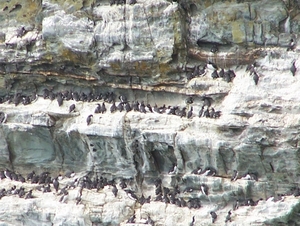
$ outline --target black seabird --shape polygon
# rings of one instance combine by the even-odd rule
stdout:
[[[216,175],[216,169],[215,169],[212,167],[209,166],[205,168],[204,171],[203,175],[206,176],[212,176]]]
[[[110,112],[113,113],[117,110],[117,108],[115,104],[115,102],[113,102],[110,108]]]
[[[54,178],[56,179],[53,179],[53,185],[56,191],[57,192],[58,192],[59,186],[58,178]]]
[[[10,170],[6,169],[4,172],[5,177],[11,180],[12,180],[12,175],[11,177],[12,172]]]
[[[259,76],[258,75],[254,70],[253,79],[255,83],[255,85],[257,85],[259,80]]]
[[[207,185],[203,183],[202,183],[200,187],[201,188],[201,192],[205,195],[207,196],[208,194],[208,189],[209,189]]]
[[[132,104],[132,107],[134,111],[139,111],[139,102],[138,101],[134,101]]]
[[[96,114],[101,113],[101,108],[100,104],[97,104],[97,106],[94,112]]]
[[[79,101],[80,97],[79,99],[79,95],[78,92],[73,92],[72,95],[72,99],[76,101]]]
[[[104,114],[106,111],[105,103],[103,101],[101,108],[100,113]]]
[[[191,118],[193,115],[193,108],[192,105],[187,115],[187,118]]]
[[[188,97],[187,97],[185,101],[187,105],[188,104],[192,104],[194,100],[195,99],[191,96],[190,96]]]
[[[225,223],[229,222],[227,221],[231,222],[231,211],[228,211],[228,213],[225,220]]]
[[[148,214],[148,218],[146,222],[144,223],[152,226],[154,226],[155,222],[151,219],[149,215]]]
[[[209,112],[209,116],[210,118],[214,118],[215,112],[215,111],[213,107],[211,107],[211,111]]]
[[[207,67],[205,66],[204,65],[202,69],[199,69],[198,75],[201,76],[205,76],[207,72]]]
[[[147,104],[145,108],[146,110],[147,111],[153,113],[153,112],[152,108],[150,104]]]
[[[214,79],[219,78],[219,74],[218,74],[217,70],[214,70],[211,75],[212,78]]]
[[[212,46],[210,51],[213,53],[217,53],[219,51],[218,46],[219,45],[215,44]]]
[[[35,174],[35,172],[33,171],[27,175],[27,180],[31,180]]]
[[[199,117],[201,117],[203,113],[204,109],[204,105],[203,105],[200,110],[198,116]]]
[[[134,192],[131,190],[128,189],[124,190],[127,194],[128,197],[133,200],[136,201],[138,200],[138,198]]]
[[[198,168],[194,170],[190,173],[195,174],[201,174],[202,170],[201,167],[196,167]]]
[[[295,39],[291,39],[289,44],[289,48],[288,46],[287,51],[291,51],[289,50],[293,51],[296,47],[296,44],[294,40]]]
[[[219,77],[224,78],[224,74],[225,74],[223,67],[219,73]]]
[[[125,96],[121,95],[120,94],[119,99],[122,103],[126,103],[127,102],[127,98]]]
[[[141,101],[140,108],[141,109],[139,109],[141,113],[146,113],[146,109],[145,106],[144,101]]]
[[[7,114],[3,112],[0,112],[0,123],[5,123],[7,120]]]
[[[118,112],[122,112],[124,109],[123,102],[120,102],[117,106],[117,109],[120,111]]]
[[[190,226],[194,226],[195,220],[195,216],[193,216],[192,218],[192,222],[188,225]]]
[[[295,67],[295,62],[294,60],[290,69],[290,71],[291,71],[293,76],[295,76],[295,74],[297,70],[296,65]]]
[[[73,105],[70,105],[69,109],[69,113],[73,112],[75,109],[75,104],[71,104]]]
[[[178,116],[180,116],[182,119],[182,117],[186,117],[186,107],[183,107],[181,111],[179,111]]]
[[[207,106],[207,108],[204,112],[203,117],[209,118],[210,116],[209,109]]]
[[[177,170],[178,170],[177,166],[174,162],[171,168],[168,172],[168,174],[177,174]]]
[[[21,101],[22,99],[21,93],[16,93],[14,97],[14,100],[13,100],[16,107]]]
[[[209,60],[206,66],[208,69],[213,70],[217,70],[218,68],[216,64],[210,61]]]
[[[32,191],[31,189],[27,194],[26,193],[25,199],[29,199],[33,198]]]
[[[217,218],[217,214],[213,211],[211,211],[210,214],[212,218],[212,223],[216,223],[215,222]]]
[[[136,219],[135,214],[130,218],[128,219],[127,223],[135,223],[135,217]]]
[[[117,196],[118,190],[116,186],[114,185],[113,184],[112,193],[113,193],[116,198]]]
[[[93,115],[89,115],[86,120],[88,126],[89,125],[91,124]]]
[[[130,105],[128,101],[125,105],[125,109],[127,113],[128,112],[132,110],[131,106]]]
[[[57,101],[59,106],[61,106],[63,103],[63,97],[61,92],[57,93]]]
[[[231,181],[236,181],[238,176],[238,171],[237,170],[233,170],[233,174],[231,178]]]
[[[138,2],[135,0],[129,0],[128,4],[131,5],[136,4]]]
[[[68,191],[65,191],[63,195],[60,199],[59,202],[63,203],[67,203],[66,202],[68,198],[68,194],[69,195]]]

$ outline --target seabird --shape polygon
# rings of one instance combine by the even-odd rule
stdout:
[[[96,114],[101,113],[101,108],[100,104],[97,104],[97,106],[94,112]]]
[[[149,112],[153,113],[153,111],[151,105],[148,103],[145,108],[146,111]]]
[[[218,46],[219,45],[215,44],[212,46],[210,51],[213,53],[217,53],[219,51]]]
[[[290,71],[291,71],[293,76],[295,76],[296,71],[297,69],[295,65],[295,61],[294,60],[290,69]]]
[[[228,211],[228,213],[225,220],[225,223],[229,222],[227,221],[231,222],[231,211]]]
[[[120,94],[119,99],[122,103],[126,103],[127,102],[127,98],[125,96],[121,95]]]
[[[7,114],[3,112],[0,112],[0,123],[5,123],[7,120]]]
[[[135,214],[130,218],[128,219],[127,223],[135,223],[135,217],[136,219]]]
[[[294,40],[295,39],[291,39],[289,44],[289,48],[288,46],[287,51],[291,51],[289,50],[293,51],[296,47],[296,44]]]
[[[210,61],[209,60],[206,66],[208,69],[213,70],[217,70],[218,68],[216,64]]]
[[[16,107],[19,103],[20,103],[22,98],[21,93],[16,93],[14,96],[14,100],[13,100]]]
[[[209,189],[207,185],[203,183],[202,183],[200,187],[201,188],[201,192],[205,195],[207,196],[208,194],[208,189]]]
[[[214,70],[211,75],[212,78],[214,79],[219,78],[219,74],[218,74],[217,70]]]
[[[68,198],[68,193],[69,195],[68,191],[65,191],[63,195],[60,199],[59,202],[63,203],[67,203],[66,202]]]
[[[204,111],[203,117],[209,118],[210,117],[209,108],[207,107],[206,111]]]
[[[178,170],[177,166],[174,162],[173,165],[169,171],[168,170],[168,174],[171,174],[169,175],[173,174],[177,174],[177,170]]]
[[[33,198],[32,191],[33,190],[28,190],[30,191],[26,194],[25,199],[29,199]]]
[[[233,170],[233,174],[231,178],[231,181],[236,181],[238,176],[238,171],[237,170]]]
[[[205,168],[203,175],[206,176],[212,176],[216,175],[216,170],[212,167],[209,166]]]
[[[56,191],[57,192],[58,192],[59,186],[58,178],[54,178],[56,179],[53,179],[53,185]]]
[[[125,109],[127,113],[128,112],[132,110],[131,106],[130,105],[128,101],[125,105]]]
[[[192,218],[192,222],[188,225],[190,226],[194,226],[195,224],[194,225],[195,221],[195,216],[193,216]]]
[[[127,186],[125,180],[126,179],[122,179],[119,185],[122,189],[127,188]]]
[[[223,67],[219,73],[219,77],[224,78],[224,74],[225,74]]]
[[[200,110],[198,115],[200,119],[201,115],[202,116],[204,109],[204,105],[203,105]]]
[[[106,111],[105,103],[103,101],[101,108],[100,113],[104,114]]]
[[[259,76],[258,75],[254,70],[253,79],[255,83],[255,85],[257,85],[259,80]]]
[[[211,107],[211,111],[209,112],[209,116],[210,118],[214,118],[215,112],[215,111],[213,107]]]
[[[138,2],[135,0],[129,0],[128,4],[131,5],[136,4]]]
[[[79,99],[79,95],[78,92],[73,92],[72,95],[72,99],[76,101],[79,101],[80,97]]]
[[[117,108],[115,104],[115,102],[113,102],[110,108],[110,112],[113,113],[117,110]]]
[[[132,106],[132,107],[134,111],[139,111],[139,102],[137,101],[133,101]]]
[[[206,75],[207,71],[207,69],[206,64],[205,67],[204,65],[202,69],[199,69],[199,73],[198,71],[200,77],[201,75],[202,77]]]
[[[69,113],[73,112],[75,109],[75,104],[71,104],[73,105],[70,105],[69,109]]]
[[[155,223],[154,222],[150,217],[148,214],[148,218],[146,222],[144,223],[152,226],[154,226]]]
[[[192,105],[187,115],[187,118],[191,118],[193,115],[193,108]]]
[[[186,107],[183,107],[181,111],[180,110],[178,115],[182,118],[182,117],[186,117]]]
[[[122,102],[120,102],[117,107],[117,108],[121,113],[124,109],[124,107]]]
[[[133,200],[136,201],[138,200],[138,198],[134,192],[131,190],[128,189],[124,190],[127,194],[128,197]]]
[[[141,101],[140,108],[141,109],[139,109],[141,113],[146,113],[146,111],[144,101]]]
[[[112,192],[113,193],[116,198],[117,196],[118,190],[116,186],[117,185],[113,185]]]
[[[69,171],[65,173],[65,177],[70,178],[74,177],[75,176],[75,172],[73,171]]]
[[[89,115],[86,120],[88,126],[89,124],[90,126],[92,119],[93,115]]]
[[[217,218],[217,214],[213,211],[211,211],[210,214],[212,218],[212,223],[216,223],[215,222]]]
[[[63,99],[62,94],[63,93],[59,92],[57,94],[57,101],[59,106],[61,106],[63,103]]]
[[[194,100],[195,99],[191,96],[190,96],[188,97],[187,97],[185,101],[187,105],[188,104],[192,104]]]
[[[201,174],[202,170],[201,167],[196,167],[198,168],[194,170],[190,173],[195,174]]]
[[[12,180],[11,171],[7,169],[5,169],[4,173],[5,177],[11,180]]]

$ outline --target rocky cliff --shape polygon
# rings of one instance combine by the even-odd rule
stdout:
[[[300,129],[299,61],[298,35],[300,31],[300,3],[296,0],[249,1],[203,0],[195,1],[135,0],[103,0],[66,1],[56,0],[0,1],[0,135],[1,168],[0,177],[0,225],[240,225],[299,225],[300,202],[299,173],[300,151],[298,146]],[[66,176],[60,180],[54,178],[75,171],[75,177]],[[35,170],[34,178],[26,175]],[[58,180],[59,189],[54,188]]]

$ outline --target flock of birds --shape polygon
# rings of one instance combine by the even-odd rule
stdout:
[[[188,81],[194,78],[201,77],[202,77],[209,73],[209,70],[211,73],[211,77],[214,79],[221,78],[228,83],[233,81],[233,80],[236,76],[235,72],[231,69],[225,71],[224,68],[220,68],[214,63],[210,61],[208,61],[208,63],[201,68],[201,65],[198,65],[194,66],[193,71],[187,73],[186,76]],[[258,82],[260,77],[258,72],[257,71],[257,64],[255,61],[253,64],[249,64],[246,69],[246,72],[249,72],[252,77],[255,84],[256,85],[258,85]],[[296,60],[292,61],[292,65],[290,68],[290,72],[291,72],[293,76],[295,76],[297,69],[296,64],[295,66]]]
[[[193,110],[193,106],[189,106],[194,102],[195,97],[189,96],[186,99],[186,105],[190,107],[188,111],[187,107],[171,106],[157,106],[157,103],[152,107],[149,103],[145,104],[144,101],[139,102],[138,100],[132,101],[128,101],[125,95],[118,96],[119,101],[116,103],[117,96],[114,92],[110,91],[103,93],[96,93],[90,92],[87,94],[83,92],[71,91],[67,90],[60,92],[54,92],[46,88],[45,88],[40,96],[34,93],[31,95],[23,95],[18,92],[14,95],[7,95],[0,98],[0,104],[4,103],[13,104],[17,106],[20,104],[27,105],[33,103],[41,96],[45,99],[49,99],[52,101],[56,100],[59,107],[63,105],[64,101],[75,100],[73,101],[94,102],[103,101],[102,104],[98,103],[96,105],[93,114],[89,114],[86,119],[87,125],[91,125],[94,114],[103,114],[109,111],[110,113],[119,112],[128,112],[133,111],[143,113],[150,113],[174,115],[190,119],[197,115],[198,117],[215,118],[219,118],[221,115],[221,111],[215,110],[212,106],[213,98],[205,96],[199,98],[204,102],[198,113],[195,114]],[[7,122],[7,116],[5,112],[0,112],[0,123],[4,123]],[[69,113],[76,111],[76,104],[74,103],[69,106]],[[110,103],[110,106],[106,105]]]

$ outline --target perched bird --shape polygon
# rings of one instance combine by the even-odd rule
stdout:
[[[115,104],[115,102],[113,102],[110,108],[110,112],[113,113],[117,110],[117,108]]]
[[[168,172],[168,174],[177,174],[178,168],[177,170],[177,165],[174,163]]]
[[[61,106],[63,103],[63,97],[61,92],[57,93],[57,101],[59,106]]]
[[[200,167],[196,167],[198,168],[194,170],[190,173],[195,174],[201,174],[202,170],[202,168]]]
[[[128,197],[133,200],[137,201],[138,199],[138,198],[134,192],[134,191],[127,189],[125,190],[124,190],[127,194]]]
[[[117,108],[121,113],[124,109],[123,102],[121,102],[117,105]]]
[[[219,77],[224,78],[224,74],[225,74],[223,67],[219,73]]]
[[[218,74],[217,70],[214,70],[211,75],[212,78],[214,79],[219,78],[219,74]]]
[[[75,104],[71,104],[73,105],[70,105],[69,109],[69,113],[73,112],[75,109]]]
[[[212,218],[212,223],[216,223],[215,222],[217,218],[217,214],[213,211],[211,211],[210,214]]]
[[[31,189],[27,194],[26,193],[25,199],[29,199],[33,198],[32,191]]]
[[[290,71],[291,71],[293,76],[295,76],[296,71],[297,69],[295,65],[295,61],[294,60],[290,69]]]
[[[5,123],[7,119],[7,114],[3,112],[0,112],[0,123]]]
[[[112,193],[113,193],[116,198],[117,196],[118,190],[116,186],[114,185],[113,184]]]
[[[128,101],[125,105],[125,109],[127,113],[128,112],[132,110],[131,106],[130,105]]]
[[[193,216],[192,218],[192,222],[188,225],[190,226],[194,226],[195,224],[195,216]]]
[[[65,191],[63,195],[60,199],[59,202],[63,203],[67,203],[66,202],[68,198],[68,194],[69,195],[68,191]]]
[[[207,185],[203,183],[202,183],[200,187],[201,188],[201,192],[205,195],[207,196],[208,194],[208,189],[209,189]]]
[[[231,211],[228,211],[228,213],[225,220],[225,223],[229,222],[227,221],[231,222]]]
[[[191,106],[190,110],[187,115],[187,118],[191,118],[193,115],[193,107]]]
[[[135,223],[135,217],[136,219],[135,214],[130,218],[128,219],[127,223]]]
[[[57,192],[58,192],[59,186],[58,178],[54,178],[56,179],[53,179],[53,185],[56,191]]]
[[[219,51],[218,46],[219,45],[215,44],[212,46],[210,51],[213,53],[217,53]]]
[[[209,60],[206,66],[208,69],[213,70],[217,70],[218,68],[216,64],[210,61]]]
[[[237,170],[233,170],[233,175],[232,173],[231,181],[236,181],[238,176],[238,171]]]
[[[253,79],[255,83],[256,86],[258,84],[259,78],[258,74],[257,74],[255,71],[253,75]]]
[[[91,124],[93,115],[89,115],[86,120],[88,126],[89,125]]]
[[[96,109],[94,111],[95,114],[100,113],[101,113],[101,107],[99,103],[98,102]]]
[[[289,50],[293,51],[296,47],[296,44],[294,40],[295,39],[291,39],[289,44],[289,48],[288,46],[287,51],[291,51]]]
[[[204,110],[204,105],[203,105],[200,110],[198,115],[200,118],[203,114]]]
[[[125,179],[122,179],[119,185],[122,189],[127,188],[127,185]]]
[[[103,101],[101,108],[100,113],[104,114],[106,111],[105,103]]]

